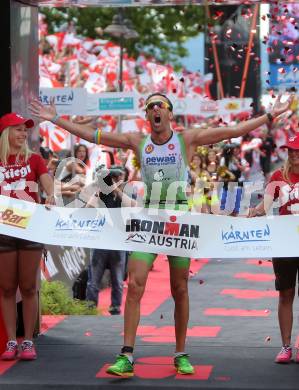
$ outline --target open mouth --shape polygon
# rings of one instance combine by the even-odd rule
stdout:
[[[159,116],[155,116],[154,118],[154,122],[157,126],[158,125],[161,123],[161,117]]]

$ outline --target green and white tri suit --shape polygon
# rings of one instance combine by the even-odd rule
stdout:
[[[166,208],[188,210],[188,205],[186,193],[186,188],[188,176],[188,164],[185,145],[182,135],[173,132],[169,140],[162,144],[155,144],[152,140],[150,134],[141,141],[139,151],[139,157],[141,168],[141,178],[145,185],[145,207],[151,207],[163,209]],[[151,266],[158,254],[141,252],[133,252],[129,258],[136,260],[144,260]],[[172,266],[184,268],[189,267],[190,259],[186,257],[172,256],[167,256]]]

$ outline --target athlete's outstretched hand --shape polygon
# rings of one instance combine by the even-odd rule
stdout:
[[[290,109],[291,106],[294,99],[294,94],[291,94],[288,99],[284,102],[282,104],[281,99],[282,94],[279,94],[271,111],[271,114],[275,117],[279,116],[280,115]]]
[[[50,105],[44,105],[38,100],[32,100],[29,106],[29,110],[32,115],[42,120],[46,120],[50,121],[54,118],[56,117],[57,113],[56,108],[54,103],[54,99],[51,99]]]

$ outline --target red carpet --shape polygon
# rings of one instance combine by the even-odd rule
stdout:
[[[41,329],[40,333],[43,334],[44,334],[51,329],[56,326],[66,318],[66,316],[64,315],[43,315],[42,318]]]
[[[209,308],[204,311],[204,315],[211,316],[226,316],[247,317],[265,317],[269,316],[270,312],[268,309],[262,310],[251,310],[237,309],[217,308]]]
[[[141,310],[141,316],[149,316],[162,304],[171,297],[169,282],[169,265],[166,257],[162,255],[159,255],[154,263],[154,267],[152,271],[150,271],[144,295],[142,299]],[[98,307],[103,315],[109,315],[108,311],[111,301],[111,288],[108,288],[100,292],[99,297],[99,303]],[[190,275],[194,276],[208,263],[209,259],[201,259],[197,260],[191,260]],[[121,309],[122,315],[124,311],[124,304],[127,291],[125,287],[123,297],[123,303]]]
[[[275,278],[273,274],[269,274],[265,273],[266,274],[261,273],[257,274],[253,273],[248,273],[242,272],[244,273],[238,273],[234,275],[235,278],[240,279],[244,279],[248,281],[261,282],[268,282],[274,280]]]
[[[274,290],[267,291],[239,289],[223,289],[220,294],[223,295],[230,295],[237,299],[257,299],[270,298],[274,298],[278,297],[278,292]]]

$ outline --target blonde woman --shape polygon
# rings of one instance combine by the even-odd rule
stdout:
[[[279,215],[299,214],[299,133],[294,137],[290,138],[285,146],[288,150],[288,158],[283,168],[278,170],[273,173],[267,186],[264,201],[254,208],[250,210],[250,217],[262,215],[266,214],[275,199],[279,199],[280,203],[279,211]],[[275,276],[275,288],[279,291],[278,316],[282,342],[282,347],[275,359],[275,363],[290,363],[292,356],[291,338],[293,321],[293,303],[295,295],[296,281],[299,270],[299,251],[298,256],[293,258],[273,258],[273,265]],[[297,349],[294,362],[299,363],[299,350]]]
[[[38,304],[36,283],[43,246],[42,244],[0,234],[0,283],[2,312],[8,339],[6,351],[1,356],[2,360],[13,360],[19,358],[23,360],[36,360],[36,352],[32,341],[37,315]],[[41,156],[31,152],[27,145],[27,130],[35,125],[31,119],[26,119],[16,113],[10,113],[0,117],[0,183],[1,195],[7,196],[33,202],[38,202],[38,183],[40,182],[47,195],[46,203],[54,203],[53,190],[53,182],[47,171],[46,166]],[[23,313],[23,319],[25,331],[25,337],[19,349],[16,339],[16,293],[18,286],[22,295]],[[1,216],[6,212],[11,210],[3,210]]]

